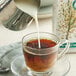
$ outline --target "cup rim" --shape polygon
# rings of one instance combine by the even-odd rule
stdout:
[[[25,47],[29,48],[27,49],[31,48],[30,49],[39,51],[39,49],[43,51],[44,50],[46,50],[57,47],[60,43],[60,41],[59,37],[52,33],[46,32],[39,32],[39,33],[42,33],[52,35],[56,37],[57,37],[58,41],[59,40],[55,46],[47,48],[40,48],[42,49],[38,48],[40,49],[29,47],[30,46],[25,45]],[[24,49],[24,45],[23,39],[28,36],[32,34],[34,34],[38,33],[38,32],[37,32],[33,32],[28,34],[24,36],[23,35],[22,41],[22,45]],[[55,51],[50,52],[53,53],[57,51]]]

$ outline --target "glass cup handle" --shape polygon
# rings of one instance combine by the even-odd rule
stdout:
[[[58,59],[59,59],[64,56],[67,52],[70,46],[70,43],[67,39],[66,41],[62,43],[60,41],[60,45],[65,44],[63,43],[67,43],[66,47],[62,50],[63,51],[58,54]]]

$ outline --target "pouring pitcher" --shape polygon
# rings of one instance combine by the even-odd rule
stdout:
[[[17,5],[15,1],[23,1],[21,0],[0,0],[0,21],[4,26],[5,27],[11,30],[15,31],[19,31],[25,29],[29,24],[30,26],[30,24],[33,20],[33,18],[29,13],[28,11],[24,12],[24,10],[23,10],[18,7],[17,6]],[[26,0],[27,1],[31,1],[37,4],[38,5],[34,5],[36,6],[39,5],[39,9],[41,7],[45,7],[51,5],[52,5],[53,1],[53,0],[50,1],[50,0],[45,1],[47,0]],[[26,1],[24,0],[22,0],[24,1]],[[32,10],[31,12],[33,12]]]
[[[13,0],[0,0],[0,21],[4,26],[5,27],[9,29],[14,31],[18,31],[22,30],[28,26],[31,22],[33,18],[27,13],[25,13],[18,8],[16,6]]]

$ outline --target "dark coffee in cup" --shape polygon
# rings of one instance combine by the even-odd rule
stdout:
[[[31,70],[38,72],[42,72],[47,70],[50,69],[51,66],[52,68],[57,58],[57,51],[55,51],[56,49],[50,49],[50,47],[55,47],[57,43],[51,40],[45,39],[40,39],[41,48],[38,47],[38,39],[34,40],[31,40],[27,42],[23,50],[26,63],[26,64],[30,69],[31,67]],[[42,51],[46,53],[45,54],[41,54]],[[30,52],[33,51],[34,51],[34,53]],[[27,49],[26,47],[27,45]],[[52,51],[54,50],[54,52]],[[40,55],[39,53],[40,51]],[[30,48],[29,49],[29,47],[30,47]],[[35,49],[32,49],[33,48]],[[45,50],[44,51],[44,49],[45,49]],[[37,52],[38,52],[38,53],[37,54]],[[52,54],[52,52],[53,52],[53,53]]]

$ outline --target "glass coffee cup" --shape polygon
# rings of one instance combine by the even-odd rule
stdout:
[[[62,42],[60,42],[60,39],[55,35],[51,33],[43,32],[38,33],[41,35],[39,35],[40,39],[40,49],[38,45],[39,45],[38,42],[38,36],[37,32],[32,32],[34,33],[31,33],[27,35],[24,36],[22,40],[23,52],[26,66],[28,70],[29,71],[30,71],[32,75],[39,76],[44,76],[44,75],[48,76],[52,73],[52,69],[55,64],[59,58],[61,58],[67,51],[69,47],[69,42],[66,40],[67,45],[65,49],[60,52],[59,51],[59,46],[62,45]]]

